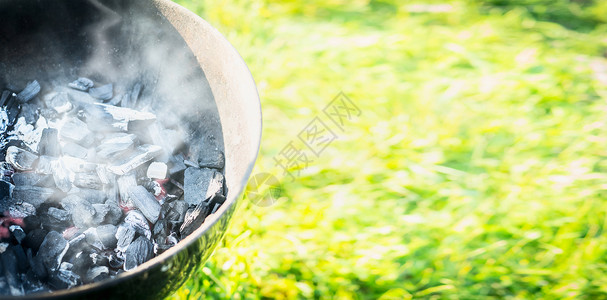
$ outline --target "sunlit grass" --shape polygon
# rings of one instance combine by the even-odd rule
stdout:
[[[547,11],[555,15],[564,6],[576,14],[559,18],[535,12],[547,1],[523,1],[531,6],[495,6],[496,1],[457,1],[411,6],[422,2],[336,1],[184,1],[179,2],[205,18],[232,42],[250,67],[262,98],[264,126],[261,154],[255,171],[271,172],[281,179],[284,195],[273,207],[261,208],[248,203],[238,211],[226,239],[207,264],[172,297],[179,299],[230,298],[358,298],[530,298],[607,297],[607,238],[606,163],[607,149],[607,60],[603,57],[607,49],[606,5],[562,1]],[[274,164],[274,158],[342,90],[363,111],[359,119],[346,125],[333,143],[292,182]]]

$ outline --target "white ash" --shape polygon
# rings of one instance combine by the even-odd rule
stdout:
[[[215,212],[225,199],[223,173],[224,157],[213,137],[197,138],[172,120],[170,112],[151,111],[150,101],[154,101],[141,83],[136,82],[123,93],[111,83],[99,84],[83,76],[59,86],[50,86],[32,79],[21,91],[4,90],[0,95],[0,152],[4,159],[0,164],[0,226],[7,230],[0,230],[0,258],[5,270],[0,273],[0,295],[18,296],[30,293],[65,289],[110,278],[122,272],[131,270],[172,247],[202,224],[208,215]]]

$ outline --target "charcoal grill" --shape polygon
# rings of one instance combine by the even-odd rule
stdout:
[[[100,81],[127,82],[134,78],[157,88],[149,93],[162,96],[168,111],[180,117],[181,122],[188,122],[198,127],[204,136],[214,136],[225,154],[225,177],[228,197],[217,213],[207,218],[203,225],[177,245],[134,270],[105,281],[51,293],[27,295],[27,298],[46,299],[109,299],[113,298],[156,299],[169,295],[181,286],[191,274],[205,262],[224,235],[236,208],[238,199],[255,163],[261,136],[261,111],[255,84],[245,64],[236,51],[218,31],[196,15],[168,0],[136,1],[104,0],[0,0],[0,86],[21,85],[34,78],[43,83],[51,83],[59,78],[73,78],[87,76]]]

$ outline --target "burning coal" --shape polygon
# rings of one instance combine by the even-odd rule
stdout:
[[[170,126],[158,120],[162,114],[171,114],[170,110],[155,111],[142,95],[145,86],[138,82],[125,91],[116,91],[112,84],[98,84],[87,78],[80,78],[45,90],[35,79],[19,90],[9,85],[0,96],[0,156],[5,158],[0,164],[0,294],[15,295],[64,289],[109,278],[133,269],[173,246],[200,226],[208,215],[216,212],[226,199],[223,174],[224,156],[212,139],[199,139],[180,124],[173,121]]]

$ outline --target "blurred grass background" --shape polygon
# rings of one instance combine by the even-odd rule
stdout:
[[[227,237],[207,264],[172,299],[292,299],[305,298],[328,299],[468,299],[507,298],[528,299],[607,298],[607,69],[607,1],[575,0],[396,1],[392,0],[258,0],[208,1],[178,0],[181,4],[203,17],[224,34],[245,59],[257,83],[262,102],[264,127],[261,151],[255,172],[271,172],[281,179],[283,194],[276,204],[265,209],[246,202],[237,213]],[[342,90],[362,111],[361,118],[347,125],[332,144],[292,182],[275,167],[273,158]]]

